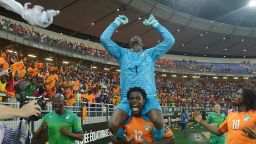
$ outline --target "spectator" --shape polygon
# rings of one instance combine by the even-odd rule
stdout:
[[[187,123],[188,125],[190,115],[189,115],[187,110],[182,110],[181,117],[180,118],[181,130],[183,133],[185,137],[187,134]]]

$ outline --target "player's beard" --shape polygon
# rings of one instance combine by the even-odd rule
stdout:
[[[140,38],[132,38],[130,42],[129,47],[130,47],[132,51],[137,52],[141,51],[143,46],[142,42]]]
[[[142,49],[141,45],[137,44],[135,44],[131,47],[132,51],[137,52],[141,51]]]
[[[57,113],[61,113],[64,108],[63,109],[63,105],[59,104],[53,104],[52,109],[54,111]]]

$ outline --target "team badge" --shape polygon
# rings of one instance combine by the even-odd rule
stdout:
[[[251,118],[251,116],[249,115],[245,115],[244,117],[244,121],[249,121]]]
[[[69,119],[70,117],[70,115],[68,115],[67,114],[66,119]]]
[[[151,128],[152,127],[148,124],[146,124],[145,129],[147,131],[149,131]]]

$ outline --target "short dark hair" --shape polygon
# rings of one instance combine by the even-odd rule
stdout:
[[[255,92],[251,89],[247,88],[242,88],[241,91],[242,89],[242,94],[244,102],[245,106],[246,104],[246,109],[249,110],[255,110],[256,108],[255,106],[256,98]]]
[[[144,100],[146,100],[146,98],[147,94],[146,94],[145,90],[139,87],[132,87],[134,88],[130,88],[127,93],[127,97],[129,101],[130,97],[130,93],[136,91],[140,92],[142,95]]]

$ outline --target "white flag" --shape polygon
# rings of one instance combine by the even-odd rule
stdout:
[[[18,2],[14,0],[0,0],[0,6],[1,6],[10,11],[14,12],[18,14],[31,25],[37,26],[45,28],[49,26],[49,25],[53,23],[53,17],[59,14],[60,12],[59,10],[55,10],[49,9],[50,10],[45,10],[44,7],[38,5],[32,6],[32,4],[30,3],[26,3],[25,2],[24,7]]]

